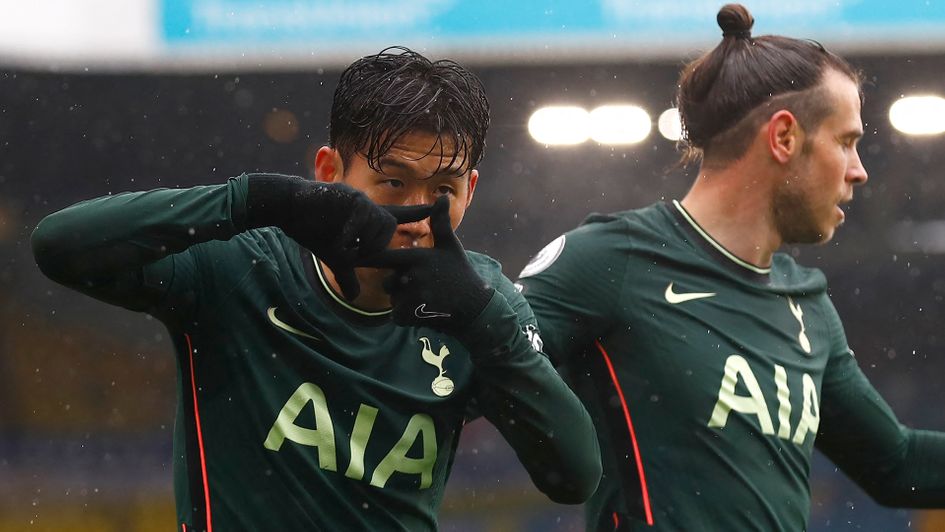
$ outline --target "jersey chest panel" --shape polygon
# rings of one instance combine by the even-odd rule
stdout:
[[[717,442],[726,440],[734,448],[759,438],[778,438],[760,445],[778,447],[788,442],[809,457],[816,431],[798,431],[806,408],[807,418],[819,416],[820,387],[830,348],[830,334],[820,296],[790,296],[752,287],[708,270],[669,266],[651,261],[637,270],[645,273],[636,277],[630,297],[622,304],[621,326],[603,340],[627,365],[625,388],[637,404],[638,416],[668,416],[685,423],[686,430]]]
[[[221,300],[217,312],[205,312],[200,334],[192,335],[194,368],[207,450],[223,458],[217,472],[223,483],[244,484],[277,469],[287,473],[314,495],[329,490],[340,494],[381,489],[386,492],[403,491],[405,497],[441,484],[448,472],[452,450],[463,423],[474,377],[468,352],[457,340],[430,329],[397,327],[382,319],[362,322],[347,319],[309,291],[277,279],[250,280]],[[227,472],[235,464],[245,465],[247,469]],[[434,490],[423,498],[439,498],[439,490]],[[364,504],[377,504],[369,496]]]

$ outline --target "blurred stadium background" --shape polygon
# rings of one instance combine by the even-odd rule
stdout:
[[[174,528],[170,467],[174,364],[166,331],[152,318],[108,307],[54,285],[38,272],[29,253],[28,234],[43,215],[85,198],[128,190],[215,183],[246,171],[261,170],[310,175],[314,150],[326,141],[329,104],[337,75],[352,59],[401,43],[433,57],[451,57],[471,65],[483,79],[494,110],[477,198],[460,232],[466,246],[499,257],[511,278],[548,241],[578,223],[587,212],[620,210],[683,196],[693,175],[674,167],[673,117],[669,110],[679,66],[720,39],[713,19],[722,2],[698,0],[667,2],[624,0],[503,2],[499,0],[84,0],[1,1],[0,6],[0,530],[150,531]],[[803,262],[824,268],[860,364],[906,424],[945,430],[945,303],[945,102],[933,99],[907,101],[891,119],[890,107],[905,96],[945,96],[945,6],[942,2],[862,0],[746,1],[758,21],[754,31],[813,38],[846,55],[868,75],[861,154],[872,178],[852,204],[846,225],[828,246],[786,249]],[[486,422],[477,421],[466,428],[440,520],[444,531],[582,530],[580,508],[552,505],[533,488],[508,447]],[[944,514],[879,508],[820,457],[812,473],[813,507],[809,530],[945,531]],[[555,110],[534,114],[546,106],[564,106],[565,129],[557,128]],[[599,106],[628,106],[594,113]]]

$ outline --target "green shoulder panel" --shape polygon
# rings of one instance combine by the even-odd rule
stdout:
[[[467,256],[477,272],[488,284],[504,296],[518,317],[519,324],[524,328],[530,325],[534,326],[536,321],[533,311],[516,286],[503,274],[501,264],[491,257],[477,252],[467,251]]]
[[[581,226],[556,238],[535,255],[520,273],[518,282],[522,287],[522,292],[538,317],[547,352],[558,365],[579,353],[587,343],[609,329],[614,310],[621,300],[627,266],[627,252],[632,243],[628,236],[628,222],[619,216],[593,215]]]

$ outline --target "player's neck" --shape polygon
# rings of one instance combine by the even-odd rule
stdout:
[[[390,296],[382,289],[382,281],[386,273],[379,270],[358,267],[355,271],[360,285],[360,292],[357,298],[351,301],[344,297],[334,274],[326,264],[320,261],[321,266],[326,281],[336,295],[359,309],[367,311],[376,311],[387,310],[391,308]]]
[[[682,201],[682,205],[698,224],[716,241],[737,257],[751,264],[761,267],[769,267],[774,253],[783,243],[771,215],[770,202],[770,184],[760,171],[741,164],[735,164],[722,169],[702,169],[691,189]]]

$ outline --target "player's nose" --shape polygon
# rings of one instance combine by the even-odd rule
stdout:
[[[405,223],[398,225],[397,232],[404,236],[409,238],[414,241],[419,241],[427,237],[432,234],[430,222],[430,218],[427,217],[417,221]],[[436,198],[429,198],[422,194],[414,194],[405,201],[403,205],[408,206],[429,205],[433,203]]]
[[[398,227],[397,231],[404,234],[411,236],[413,239],[418,240],[431,234],[431,230],[429,218],[424,219],[419,221],[401,224]]]
[[[854,150],[851,163],[847,171],[847,180],[855,185],[863,185],[868,179],[868,174],[861,160],[857,151]]]

